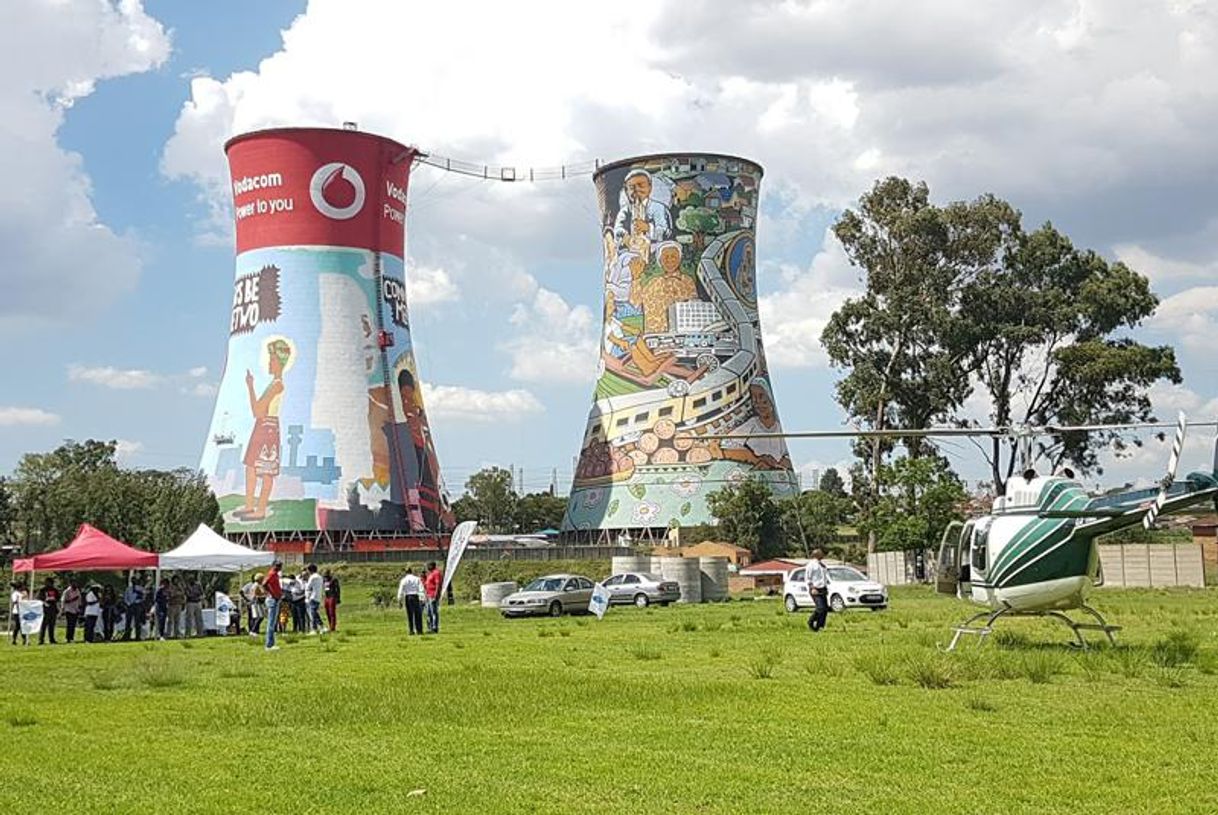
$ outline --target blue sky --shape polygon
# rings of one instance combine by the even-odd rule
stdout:
[[[2,72],[0,99],[14,102],[11,130],[0,137],[0,163],[24,198],[0,195],[0,274],[11,297],[0,308],[0,473],[10,470],[24,451],[49,449],[64,438],[120,438],[127,463],[155,468],[197,464],[224,355],[233,263],[221,144],[231,134],[270,125],[336,125],[345,120],[446,156],[522,166],[544,166],[663,150],[717,150],[751,156],[767,167],[758,240],[763,321],[781,419],[788,430],[836,426],[841,420],[817,337],[826,317],[859,283],[825,229],[876,177],[893,172],[927,179],[939,201],[993,191],[1021,207],[1029,225],[1050,219],[1077,240],[1150,275],[1165,304],[1138,336],[1178,346],[1186,383],[1153,392],[1161,417],[1182,408],[1211,419],[1218,410],[1218,371],[1212,338],[1218,323],[1218,205],[1212,192],[1218,39],[1213,19],[1184,4],[1004,3],[979,11],[969,2],[898,11],[885,4],[748,4],[728,19],[710,2],[615,3],[589,16],[582,4],[496,6],[353,2],[76,3],[70,16],[39,0],[22,0],[0,14],[0,42],[23,69]],[[529,490],[568,481],[590,401],[601,295],[595,194],[590,179],[506,186],[422,169],[412,179],[408,269],[419,371],[432,388],[428,408],[449,489],[486,464],[523,466]],[[845,460],[845,444],[793,443],[795,464],[808,469]],[[1110,469],[1119,480],[1158,473],[1166,453],[1155,445]],[[981,460],[965,453],[958,467],[972,479],[984,474]],[[1204,441],[1196,434],[1189,454],[1202,456]],[[61,46],[27,53],[26,42]],[[503,31],[531,31],[528,42]]]

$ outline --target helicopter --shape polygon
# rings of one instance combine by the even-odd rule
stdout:
[[[989,514],[949,524],[942,537],[937,559],[936,590],[987,607],[956,626],[947,651],[954,650],[963,636],[974,635],[983,642],[1000,618],[1037,617],[1059,620],[1071,629],[1077,648],[1088,648],[1083,631],[1101,631],[1113,645],[1119,626],[1109,624],[1099,612],[1085,602],[1090,587],[1103,584],[1097,541],[1100,536],[1139,524],[1150,530],[1158,517],[1212,499],[1218,511],[1218,438],[1211,472],[1194,472],[1177,482],[1176,473],[1188,425],[1186,416],[1181,412],[1175,425],[1155,422],[1103,425],[921,428],[913,429],[812,431],[764,434],[784,438],[849,438],[882,439],[953,437],[1005,437],[1013,440],[1023,465],[1021,474],[1008,481],[1006,494],[997,498]],[[1158,486],[1098,496],[1090,495],[1068,467],[1053,475],[1039,475],[1031,464],[1033,438],[1079,432],[1175,428],[1167,471]],[[1193,427],[1218,427],[1218,422],[1200,422]],[[1084,618],[1074,619],[1065,612],[1078,611]]]

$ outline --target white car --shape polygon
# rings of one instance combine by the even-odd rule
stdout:
[[[826,564],[828,575],[828,599],[830,608],[835,612],[841,612],[852,607],[866,607],[876,611],[888,606],[888,592],[885,586],[869,579],[852,566]],[[783,593],[785,606],[788,612],[795,612],[802,608],[810,608],[814,606],[805,578],[805,567],[800,567],[788,573],[784,581]]]

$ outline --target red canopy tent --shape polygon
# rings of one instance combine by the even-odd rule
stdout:
[[[89,524],[81,524],[74,540],[61,550],[36,555],[30,558],[13,560],[13,572],[55,571],[99,571],[158,568],[158,554],[133,548],[113,538]]]

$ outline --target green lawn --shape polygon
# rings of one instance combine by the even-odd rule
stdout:
[[[954,655],[936,650],[970,606],[917,589],[895,589],[893,610],[832,615],[828,631],[816,636],[772,600],[644,610],[614,608],[601,623],[593,617],[510,621],[475,607],[446,608],[440,637],[407,639],[400,616],[368,606],[369,587],[348,583],[339,634],[298,639],[269,655],[247,637],[188,642],[0,648],[0,728],[7,754],[0,766],[0,813],[40,807],[91,812],[521,812],[1214,813],[1218,808],[1214,768],[1218,754],[1218,600],[1212,591],[1103,591],[1094,600],[1111,621],[1127,626],[1120,647],[1081,655],[1063,646],[1069,632],[1044,622],[1015,621],[981,650],[969,641]]]

